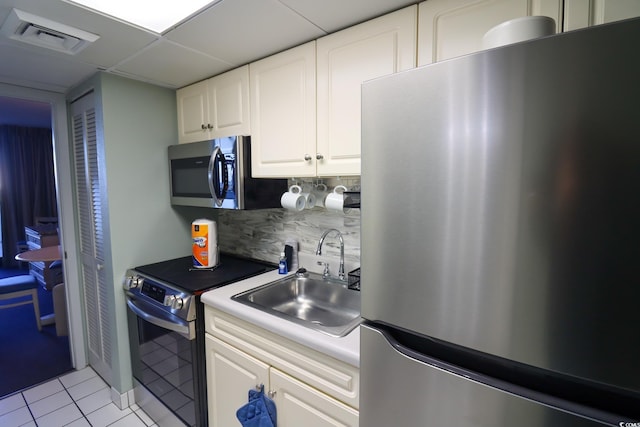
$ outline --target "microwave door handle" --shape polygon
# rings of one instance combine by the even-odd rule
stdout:
[[[216,206],[222,206],[228,189],[228,174],[226,173],[225,162],[225,158],[220,147],[217,145],[212,153],[210,158],[208,170],[208,181],[210,192],[214,200]],[[222,182],[218,181],[222,178]]]

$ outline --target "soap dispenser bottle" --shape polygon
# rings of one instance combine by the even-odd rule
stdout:
[[[284,251],[280,253],[279,265],[278,270],[279,268],[279,274],[287,274],[288,272],[287,263],[287,259]]]

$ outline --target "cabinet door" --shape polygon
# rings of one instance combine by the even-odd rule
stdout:
[[[538,15],[548,16],[554,19],[556,23],[556,31],[561,31],[562,15],[562,0],[429,0],[419,4],[418,39],[418,62],[419,66],[467,54],[482,50],[482,40],[485,33],[493,27],[503,22],[520,17]]]
[[[302,177],[315,176],[316,162],[315,156],[316,138],[316,103],[315,42],[305,44],[250,64],[250,92],[252,143],[252,173],[254,177]]]
[[[358,411],[346,405],[293,378],[275,368],[271,368],[270,380],[271,384],[270,391],[275,391],[274,399],[277,409],[277,427],[326,427],[335,426],[345,427],[349,426],[357,427],[359,422],[359,415]]]
[[[211,136],[213,138],[223,137],[237,135],[250,135],[249,108],[249,78],[248,65],[247,65],[212,78],[208,80],[208,100],[210,112]]]
[[[210,138],[209,129],[209,109],[207,95],[207,82],[203,81],[176,91],[178,120],[178,135],[179,143],[186,143],[202,141]]]
[[[263,383],[266,391],[269,390],[269,366],[262,362],[206,333],[206,344],[207,384],[209,425],[213,427],[222,427],[241,426],[236,417],[236,411],[242,406],[248,402],[248,391]]]
[[[636,0],[565,0],[564,31],[568,31],[577,29],[616,21],[640,16],[640,1]]]
[[[416,67],[416,26],[417,6],[412,6],[401,10],[330,35],[317,40],[317,100],[318,104],[317,131],[317,153],[323,157],[317,161],[317,176],[360,175],[361,121],[361,85],[364,81]]]

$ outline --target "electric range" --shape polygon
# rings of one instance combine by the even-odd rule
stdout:
[[[204,309],[200,297],[204,292],[276,269],[276,265],[262,261],[221,253],[219,265],[212,269],[194,268],[191,256],[184,257],[136,267],[127,271],[123,284],[126,295],[135,397],[137,403],[158,424],[179,422],[189,426],[207,426],[207,416]]]

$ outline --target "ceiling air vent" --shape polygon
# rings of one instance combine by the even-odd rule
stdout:
[[[76,54],[93,42],[97,40],[100,36],[16,9],[13,9],[0,29],[0,32],[11,39],[31,44],[37,46],[62,52],[69,54]]]

